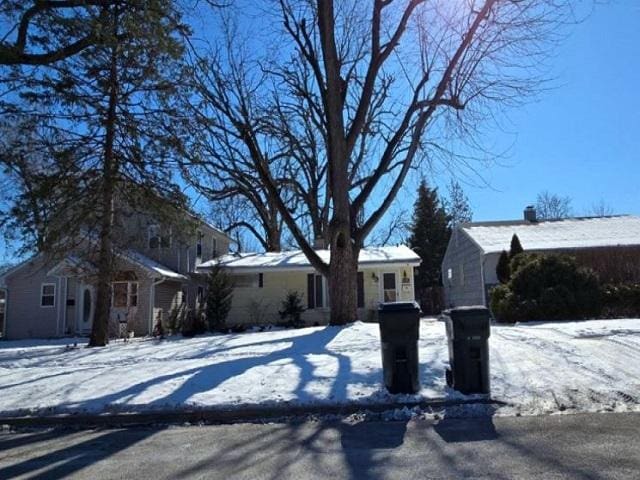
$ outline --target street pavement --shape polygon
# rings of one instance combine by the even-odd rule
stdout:
[[[0,433],[0,479],[21,478],[55,479],[66,478],[89,479],[308,479],[321,478],[344,479],[424,479],[438,478],[527,479],[640,479],[640,413],[602,413],[527,417],[488,417],[463,419],[352,422],[345,421],[226,425],[85,430],[36,430],[18,433]]]

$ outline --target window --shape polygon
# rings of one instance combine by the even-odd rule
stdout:
[[[119,308],[138,307],[138,282],[113,282],[112,287],[112,306],[115,308]]]
[[[263,273],[259,273],[258,276],[258,287],[263,289],[264,283]]]
[[[307,288],[308,304],[308,309],[321,308],[324,306],[324,284],[322,275],[312,274],[308,274]]]
[[[197,231],[196,248],[196,258],[198,259],[202,259],[202,246],[203,235],[201,231]]]
[[[149,225],[148,230],[148,247],[151,249],[156,249],[160,247],[160,229],[159,225]]]
[[[218,256],[217,243],[217,239],[214,237],[212,237],[212,255],[211,253],[212,258],[216,258]]]
[[[170,248],[171,246],[172,235],[171,228],[168,229],[168,232],[162,232],[160,226],[156,224],[148,226],[148,246],[150,249],[165,248]]]
[[[383,302],[397,302],[396,279],[396,273],[383,273]]]
[[[261,287],[261,278],[262,274],[245,274],[243,275],[234,275],[233,279],[233,283],[235,288],[250,288]]]
[[[57,285],[53,284],[46,283],[41,285],[41,307],[55,307],[55,296],[56,286]]]
[[[364,276],[363,272],[358,272],[357,275],[357,308],[364,308]]]

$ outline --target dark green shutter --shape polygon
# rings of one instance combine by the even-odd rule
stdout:
[[[363,272],[358,272],[357,275],[357,308],[364,308],[364,276]]]
[[[316,275],[316,284],[315,282],[316,290],[315,292],[316,296],[316,301],[315,303],[316,307],[321,308],[323,305],[323,292],[322,283],[323,277],[320,275]]]
[[[307,279],[307,309],[313,309],[315,305],[314,298],[315,300],[315,291],[314,274],[308,274]]]

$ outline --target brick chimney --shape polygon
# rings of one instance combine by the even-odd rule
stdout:
[[[534,206],[530,205],[525,208],[524,213],[524,220],[530,222],[534,223],[537,222],[536,210]]]

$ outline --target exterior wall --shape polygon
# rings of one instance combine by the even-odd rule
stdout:
[[[456,228],[452,233],[442,264],[443,280],[445,299],[445,304],[447,308],[463,306],[478,305],[484,304],[482,271],[486,270],[482,260],[482,253],[480,249],[460,228]],[[447,275],[451,271],[451,278]]]
[[[123,212],[119,216],[119,238],[132,249],[162,264],[179,273],[185,274],[195,272],[196,262],[201,263],[213,259],[213,239],[216,238],[216,252],[217,256],[223,255],[229,251],[230,240],[226,236],[206,225],[188,221],[181,225],[168,226],[160,225],[161,233],[170,227],[171,233],[171,243],[170,247],[149,248],[148,239],[150,225],[158,225],[159,223],[153,216],[138,212]],[[196,259],[197,230],[202,233],[202,258]]]
[[[312,272],[298,271],[284,271],[280,272],[263,272],[263,287],[254,286],[250,287],[236,287],[233,294],[232,307],[227,320],[228,325],[241,324],[264,324],[281,322],[278,312],[287,293],[291,291],[297,291],[302,298],[305,309],[307,305],[307,275]],[[399,301],[410,301],[414,299],[413,266],[392,266],[384,269],[360,269],[363,273],[364,301],[365,308],[358,310],[359,319],[363,321],[376,321],[378,305],[382,300],[382,273],[396,273],[396,288]],[[303,321],[308,325],[328,323],[330,314],[328,306],[326,280],[324,302],[326,306],[322,308],[307,309],[302,315]],[[402,283],[405,272],[408,282]]]
[[[58,278],[48,277],[46,273],[48,269],[41,259],[36,258],[21,268],[10,274],[6,279],[7,289],[7,306],[5,327],[7,339],[44,338],[54,337],[60,334],[62,316],[61,297],[61,283]],[[54,307],[41,307],[41,287],[42,283],[51,283],[56,285]]]

